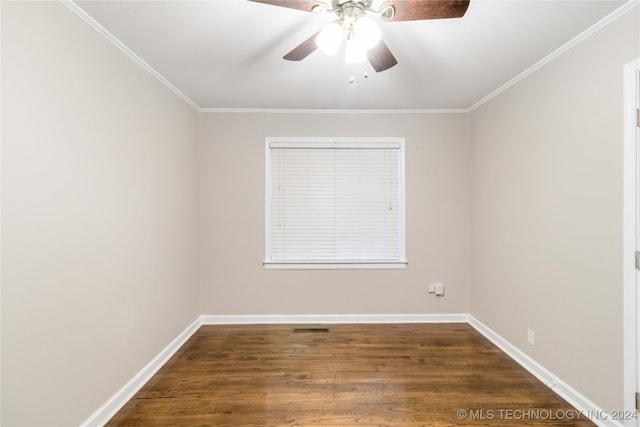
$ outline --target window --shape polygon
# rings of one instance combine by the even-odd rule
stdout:
[[[371,139],[351,138],[266,138],[266,161],[265,268],[404,268],[407,262],[405,258],[404,171],[404,138]]]

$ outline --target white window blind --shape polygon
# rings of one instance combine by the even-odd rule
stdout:
[[[366,141],[345,139],[341,140],[285,141],[269,141],[267,149],[267,243],[265,264],[306,265],[316,267],[321,264],[373,264],[377,266],[404,266],[404,181],[402,140]]]

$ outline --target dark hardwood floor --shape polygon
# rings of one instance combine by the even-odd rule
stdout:
[[[203,326],[107,425],[116,426],[436,426],[484,425],[537,426],[593,426],[593,424],[467,324],[398,324],[392,325],[329,325],[330,332],[308,332],[294,333],[292,325]]]

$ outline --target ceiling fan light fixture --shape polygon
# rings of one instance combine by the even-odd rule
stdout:
[[[366,50],[363,45],[356,40],[352,38],[348,39],[345,48],[345,62],[348,64],[352,64],[359,63],[367,61],[367,57]]]
[[[398,62],[380,35],[380,29],[365,17],[374,17],[382,21],[394,22],[405,21],[421,21],[437,19],[460,18],[464,16],[471,0],[248,0],[254,2],[319,14],[334,13],[338,20],[306,39],[283,57],[284,60],[301,61],[316,50],[320,50],[329,55],[335,55],[346,36],[348,46],[345,49],[345,60],[351,63],[366,59],[375,71],[379,73],[395,66]]]
[[[367,17],[361,17],[354,23],[353,28],[354,38],[366,51],[372,48],[381,40],[381,31],[373,20]]]
[[[341,45],[343,34],[343,27],[337,22],[332,22],[321,31],[316,38],[316,43],[319,49],[324,53],[330,56],[335,55]]]

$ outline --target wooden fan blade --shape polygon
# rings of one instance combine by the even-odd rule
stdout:
[[[260,3],[277,6],[300,10],[308,12],[312,12],[313,8],[316,6],[320,6],[326,9],[331,9],[325,3],[313,0],[248,0],[248,1]]]
[[[390,6],[394,8],[395,12],[394,16],[390,18],[381,17],[381,19],[388,21],[404,21],[452,18],[458,18],[463,16],[466,12],[470,2],[469,0],[388,0],[383,3],[380,8],[381,11]]]
[[[376,72],[380,72],[388,69],[392,67],[397,64],[397,61],[383,40],[380,40],[378,44],[372,48],[367,51],[367,56],[369,61]]]
[[[317,45],[315,40],[319,32],[314,34],[296,47],[284,56],[283,59],[293,61],[301,61],[317,49]]]

